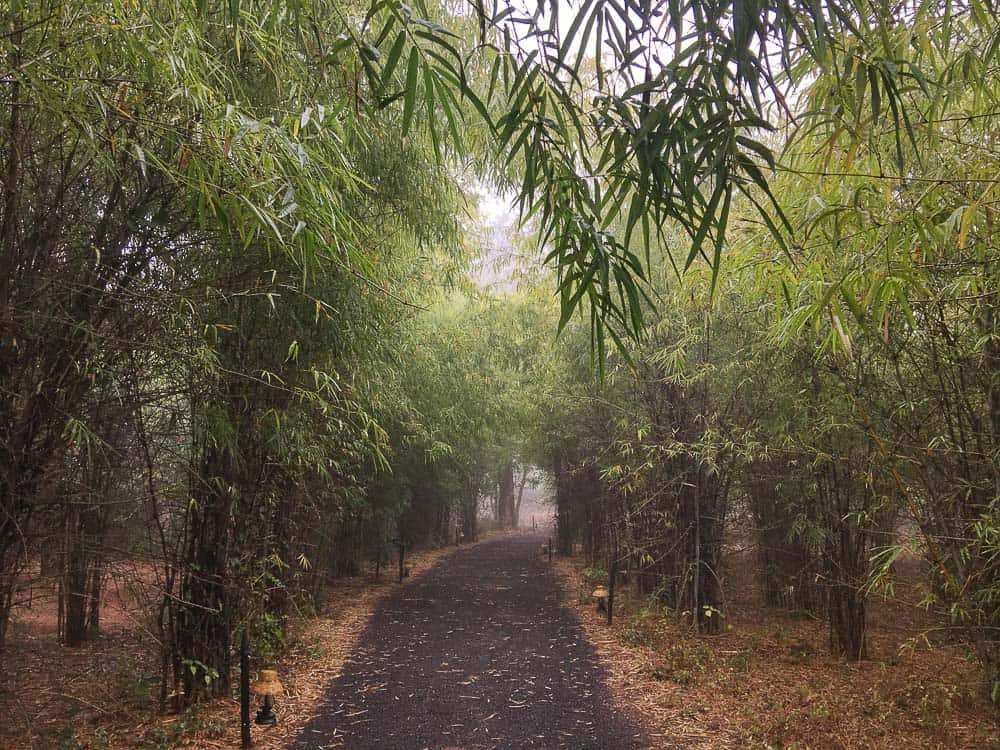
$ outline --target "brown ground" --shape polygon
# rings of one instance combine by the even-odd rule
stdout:
[[[573,606],[601,656],[617,701],[644,718],[650,736],[661,738],[665,747],[677,743],[695,750],[729,748],[781,748],[837,750],[914,749],[995,750],[1000,748],[1000,729],[991,708],[977,696],[978,674],[961,645],[932,645],[939,621],[919,606],[921,572],[917,558],[900,560],[894,599],[879,597],[872,604],[869,632],[871,659],[851,664],[827,654],[827,624],[764,607],[755,578],[752,550],[732,552],[725,581],[728,598],[722,635],[698,636],[674,614],[644,610],[642,602],[616,591],[617,618],[610,628],[587,599],[593,584],[585,583],[582,558],[557,560],[567,602]]]
[[[669,614],[641,612],[641,602],[618,596],[625,612],[610,629],[584,600],[591,587],[581,579],[582,557],[556,561],[565,597],[598,650],[618,706],[644,719],[649,736],[664,747],[827,749],[1000,749],[1000,731],[989,707],[975,696],[978,676],[961,645],[930,645],[941,638],[919,636],[940,623],[919,607],[921,570],[916,558],[903,561],[894,599],[875,602],[871,614],[872,659],[851,665],[826,655],[826,624],[763,608],[755,580],[752,552],[735,550],[730,554],[726,584],[728,595],[725,633],[717,636],[696,636]],[[31,610],[19,608],[12,623],[0,677],[0,750],[165,750],[174,746],[208,750],[238,747],[238,709],[235,700],[219,700],[188,716],[158,716],[155,711],[157,677],[156,650],[141,613],[143,571],[123,566],[115,572],[104,611],[102,638],[77,650],[57,645],[52,590],[36,589]],[[277,705],[281,723],[270,731],[254,727],[254,748],[278,750],[319,711],[325,686],[339,672],[380,598],[398,587],[389,573],[376,585],[370,578],[339,581],[322,616],[294,624],[288,650],[277,665],[287,692]],[[454,548],[412,554],[415,578]]]
[[[150,573],[124,562],[113,571],[102,613],[102,634],[95,642],[73,649],[60,646],[56,638],[55,588],[39,579],[33,591],[31,607],[19,606],[13,614],[0,677],[0,716],[8,717],[0,724],[0,750],[165,750],[176,747],[231,750],[239,746],[238,701],[222,698],[182,717],[157,715],[158,678],[157,649],[141,602],[152,600],[147,589]],[[325,686],[338,672],[379,599],[399,586],[391,566],[376,584],[372,576],[337,581],[328,594],[329,604],[320,616],[292,623],[288,649],[276,666],[287,694],[278,701],[279,726],[265,730],[253,725],[254,749],[275,750],[297,733],[319,707]],[[455,547],[413,552],[406,557],[412,582]]]

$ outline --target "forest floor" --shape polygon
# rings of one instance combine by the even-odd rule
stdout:
[[[770,748],[828,750],[1000,750],[1000,727],[991,707],[977,694],[979,676],[964,646],[939,642],[945,624],[919,606],[923,574],[917,557],[899,559],[894,598],[874,597],[870,600],[868,639],[870,659],[853,664],[827,654],[827,623],[765,606],[757,582],[752,547],[729,553],[723,580],[726,598],[722,632],[717,635],[698,635],[674,613],[651,610],[648,602],[621,586],[616,593],[616,616],[611,627],[589,599],[594,586],[582,556],[556,560],[566,606],[574,609],[591,642],[596,646],[616,702],[640,716],[654,747],[672,747],[674,742],[692,750],[732,748]]]
[[[407,558],[414,574],[401,586],[388,570],[377,583],[371,575],[336,582],[320,615],[293,621],[288,648],[276,664],[286,691],[278,702],[279,726],[265,730],[254,726],[254,747],[269,750],[471,748],[645,748],[928,749],[1000,750],[1000,730],[989,707],[976,694],[977,674],[962,645],[940,642],[941,622],[918,606],[922,573],[917,558],[900,560],[895,597],[872,602],[869,635],[872,659],[854,665],[826,655],[826,624],[762,606],[751,549],[730,551],[725,573],[726,615],[722,634],[700,637],[669,613],[649,611],[647,603],[620,586],[613,627],[594,611],[582,556],[556,560],[551,571],[540,551],[541,536],[514,533],[492,535],[475,545],[418,552]],[[114,570],[97,641],[73,650],[57,644],[52,593],[43,587],[14,615],[0,678],[0,750],[163,750],[178,747],[212,750],[238,747],[238,709],[235,699],[218,700],[182,716],[156,714],[157,650],[142,601],[149,601],[141,568]]]
[[[123,560],[110,568],[102,610],[100,637],[75,649],[58,643],[55,584],[36,576],[33,594],[14,609],[0,671],[0,715],[7,717],[0,725],[0,750],[166,750],[177,747],[230,750],[239,746],[238,701],[223,698],[181,715],[157,714],[159,679],[158,649],[151,611],[158,598],[149,572],[140,564]],[[382,598],[419,580],[437,562],[456,551],[453,547],[414,551],[405,558],[412,575],[399,585],[394,567],[385,568],[377,582],[371,570],[363,576],[336,580],[325,593],[326,604],[318,616],[292,619],[286,650],[276,664],[286,692],[279,705],[280,724],[266,730],[253,725],[254,748],[268,750],[283,747],[313,715],[323,698],[329,681],[337,674]],[[502,535],[496,532],[483,535],[478,545]],[[464,545],[466,551],[477,545]]]

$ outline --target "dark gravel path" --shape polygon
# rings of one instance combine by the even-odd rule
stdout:
[[[544,538],[536,534],[494,540],[453,554],[381,603],[340,676],[330,685],[326,708],[306,726],[292,747],[296,750],[343,748],[351,750],[478,750],[488,748],[572,748],[576,750],[636,750],[645,746],[638,729],[613,708],[595,654],[570,612],[560,606],[557,584],[539,550]]]

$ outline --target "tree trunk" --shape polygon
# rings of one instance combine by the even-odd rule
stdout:
[[[830,564],[828,602],[831,652],[852,660],[864,659],[867,655],[866,632],[866,612],[864,586],[868,576],[868,552],[867,533],[857,520],[867,509],[865,498],[866,489],[852,476],[849,468],[843,469],[831,463],[821,477],[821,498],[824,488],[828,507],[833,511],[830,517],[830,537],[827,547],[827,558]]]
[[[561,451],[557,450],[553,462],[553,472],[555,477],[557,516],[557,531],[556,550],[563,555],[570,555],[572,551],[573,534],[572,523],[572,501],[568,478],[569,467],[565,457]]]
[[[106,492],[110,484],[107,471],[103,469],[99,471],[90,471],[92,486],[101,487],[101,491],[92,497],[86,497],[72,505],[66,510],[65,525],[65,544],[62,594],[64,598],[63,642],[71,647],[80,645],[98,632],[101,582],[103,567],[101,552],[104,543],[108,520],[108,510],[104,505]]]
[[[88,579],[87,572],[86,545],[79,510],[73,509],[66,521],[66,541],[64,583],[62,592],[65,598],[64,609],[63,640],[66,645],[72,647],[82,644],[86,639],[87,587]]]
[[[91,578],[88,597],[87,637],[91,639],[97,636],[100,631],[100,607],[103,585],[102,587],[105,566],[103,557],[98,554],[92,562],[90,572]]]
[[[473,542],[477,540],[478,510],[480,487],[480,476],[473,474],[466,479],[466,492],[461,511],[461,530],[463,541],[468,542]]]
[[[514,506],[514,526],[519,528],[520,522],[520,512],[523,499],[524,491],[530,470],[529,466],[526,464],[522,466],[521,476],[518,485],[518,489],[516,499]]]
[[[508,529],[513,527],[516,523],[515,514],[515,495],[514,466],[512,461],[508,461],[501,468],[499,474],[498,519],[501,528]]]
[[[829,595],[830,640],[831,652],[853,661],[864,659],[867,655],[866,632],[866,610],[864,594],[855,586],[835,582],[830,588]]]
[[[231,458],[221,449],[212,446],[206,448],[199,475],[195,481],[202,487],[191,506],[180,587],[181,602],[176,617],[176,648],[181,667],[181,677],[184,693],[181,705],[190,705],[201,698],[228,695],[230,687],[231,663],[230,627],[233,607],[228,586],[229,551],[233,532],[232,516],[234,495],[238,491],[232,482],[233,468]]]

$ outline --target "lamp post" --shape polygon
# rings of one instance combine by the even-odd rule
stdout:
[[[249,644],[247,631],[245,627],[241,636],[240,658],[240,702],[241,750],[248,750],[251,746],[250,717],[250,692],[249,659]]]

